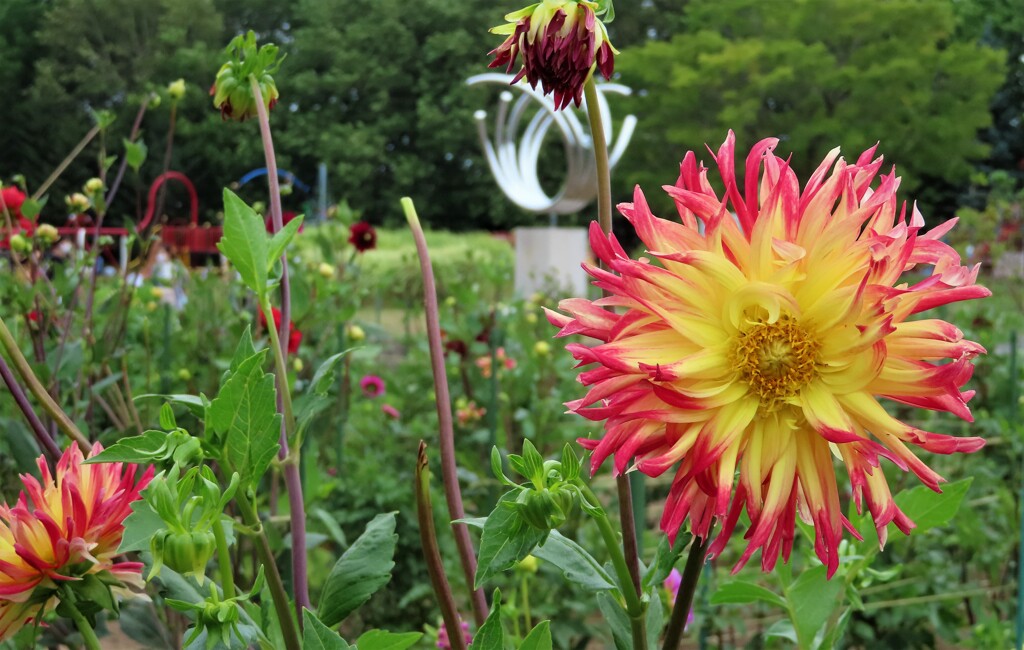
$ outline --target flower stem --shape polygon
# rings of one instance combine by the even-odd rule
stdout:
[[[646,629],[646,610],[637,590],[631,588],[632,584],[632,577],[618,539],[607,514],[592,517],[598,527],[608,552],[618,579],[620,590],[624,599],[626,612],[630,619],[634,650],[647,650]],[[600,501],[588,485],[581,480],[577,484],[583,492],[586,499],[593,505],[600,505]]]
[[[442,476],[450,519],[454,521],[466,518],[457,474],[451,404],[445,365],[444,352],[440,331],[439,314],[434,276],[424,234],[411,198],[403,197],[401,203],[414,238],[419,259],[424,286],[424,301],[428,338],[435,389],[439,428],[439,444],[441,459]],[[481,589],[472,590],[477,566],[473,544],[466,525],[453,523],[452,527],[467,585],[471,589],[474,618],[479,627],[486,619],[488,610],[485,595]]]
[[[93,628],[75,604],[75,597],[69,588],[66,587],[60,591],[62,594],[61,601],[68,611],[83,639],[85,647],[89,650],[102,650],[99,640]]]
[[[52,464],[60,457],[61,451],[49,434],[28,400],[23,390],[11,371],[5,360],[0,355],[0,375],[29,424],[41,449],[48,458]]]
[[[38,200],[57,179],[71,163],[102,129],[100,125],[96,123],[91,129],[43,183],[30,197],[34,200]]]
[[[53,399],[36,377],[2,318],[0,316],[0,345],[5,349],[13,364],[30,391],[42,405],[50,416],[67,435],[77,442],[85,453],[92,447],[88,439]]]
[[[236,593],[231,561],[229,550],[224,529],[224,523],[221,519],[213,523],[212,528],[216,544],[218,569],[224,599],[230,599],[235,597]]]
[[[289,436],[295,432],[295,424],[291,409],[291,398],[287,380],[287,341],[291,323],[291,303],[287,251],[281,255],[282,270],[281,287],[281,320],[277,332],[272,332],[271,339],[275,348],[275,362],[277,367],[279,407],[284,416],[280,438],[279,460],[285,461],[283,470],[289,499],[292,542],[292,578],[294,590],[296,612],[301,627],[303,608],[312,608],[309,595],[306,544],[306,520],[299,460],[300,449],[289,451]],[[283,221],[278,173],[268,114],[258,82],[254,76],[250,76],[250,83],[255,101],[268,174],[269,194],[273,229],[274,234],[282,229]],[[270,304],[264,306],[264,313],[269,315],[273,312],[265,308]]]
[[[442,615],[452,650],[465,650],[465,641],[463,636],[457,607],[444,568],[438,545],[430,495],[430,475],[426,453],[426,443],[420,440],[415,473],[415,490],[420,537],[429,575]]]
[[[258,532],[255,536],[256,550],[260,560],[263,564],[268,587],[271,593],[286,649],[291,650],[302,650],[297,626],[289,605],[289,599],[284,586],[271,549],[257,512],[247,495],[238,495],[236,500],[242,515],[243,522]]]
[[[710,542],[710,530],[705,540],[694,536],[670,618],[662,650],[676,650],[679,646],[688,616],[691,610],[693,600],[697,585],[704,562],[704,558]]]

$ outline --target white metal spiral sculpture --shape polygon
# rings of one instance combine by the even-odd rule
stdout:
[[[516,100],[509,90],[501,92],[494,124],[494,137],[492,142],[486,123],[487,112],[479,109],[474,115],[486,159],[501,189],[518,206],[528,211],[553,215],[579,212],[594,200],[597,191],[593,144],[587,119],[582,121],[575,110],[555,111],[553,100],[543,95],[542,89],[534,89],[524,82],[513,86],[523,92]],[[548,195],[541,186],[538,174],[538,165],[544,139],[552,126],[556,126],[563,142],[567,167],[564,183],[554,197]],[[614,167],[627,147],[636,125],[636,116],[625,116],[616,140],[605,94],[630,95],[631,89],[619,84],[605,83],[596,85],[606,140],[609,144],[609,164]],[[485,73],[467,79],[469,85],[492,83],[508,86],[513,76],[499,73]],[[540,105],[527,123],[518,142],[520,127],[533,100]],[[587,110],[584,103],[581,112]]]

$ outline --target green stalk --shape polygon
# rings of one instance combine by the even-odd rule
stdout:
[[[301,650],[302,646],[300,640],[297,627],[283,582],[261,522],[254,506],[245,495],[237,495],[236,500],[242,515],[243,522],[258,532],[254,535],[256,549],[259,559],[264,566],[265,575],[279,622],[286,650]]]
[[[84,454],[91,450],[91,445],[87,437],[83,434],[69,417],[53,399],[35,375],[2,318],[0,316],[0,344],[6,351],[12,363],[29,389],[50,416],[67,435],[78,443]]]
[[[603,541],[609,553],[612,564],[618,579],[620,590],[625,602],[625,608],[630,620],[634,650],[647,650],[646,629],[646,609],[637,591],[631,588],[633,580],[617,536],[606,514],[592,517],[598,526]],[[592,505],[600,505],[600,501],[589,487],[580,480],[577,484]]]
[[[62,595],[61,600],[62,604],[69,610],[71,617],[83,638],[85,647],[89,650],[102,650],[99,640],[93,628],[75,604],[75,597],[69,588],[65,587],[61,591]]]
[[[218,563],[218,569],[223,595],[225,599],[230,599],[235,597],[236,593],[231,561],[230,555],[225,533],[223,528],[224,524],[219,518],[214,523],[212,528],[216,543]]]

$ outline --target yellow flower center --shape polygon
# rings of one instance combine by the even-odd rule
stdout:
[[[815,340],[792,318],[784,316],[774,322],[757,322],[739,335],[733,358],[734,363],[751,390],[760,397],[762,406],[765,410],[772,411],[794,395],[816,375],[820,344]]]

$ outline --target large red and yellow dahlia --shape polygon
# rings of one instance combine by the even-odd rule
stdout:
[[[54,477],[42,457],[38,461],[42,481],[26,474],[21,477],[25,488],[14,506],[0,505],[0,639],[13,635],[27,620],[55,606],[53,595],[61,582],[76,581],[86,575],[104,572],[127,587],[143,589],[142,563],[115,561],[124,530],[123,521],[131,512],[130,505],[153,477],[154,469],[150,466],[136,482],[136,466],[118,463],[82,464],[84,457],[74,442],[59,459]],[[103,447],[97,442],[89,456],[99,454]]]
[[[547,312],[562,335],[581,334],[601,341],[594,346],[572,343],[566,346],[586,369],[578,379],[590,389],[584,398],[567,404],[573,412],[606,425],[603,439],[579,441],[593,452],[593,472],[612,454],[616,473],[625,472],[634,458],[636,469],[652,477],[677,467],[660,527],[673,539],[687,518],[693,534],[706,539],[715,519],[722,525],[709,554],[720,553],[745,507],[751,522],[737,570],[760,548],[763,570],[772,570],[780,554],[788,561],[797,515],[815,527],[815,550],[831,576],[839,566],[838,548],[844,527],[856,534],[842,512],[834,458],[844,465],[858,510],[865,501],[883,544],[890,521],[906,534],[915,526],[896,505],[879,463],[882,456],[936,490],[943,479],[910,450],[912,445],[934,453],[973,452],[985,442],[923,431],[889,416],[878,399],[953,413],[970,421],[967,403],[974,392],[961,390],[973,372],[972,358],[985,351],[950,323],[917,316],[938,305],[991,295],[976,283],[978,268],[964,268],[954,250],[939,240],[955,223],[955,219],[926,231],[918,209],[897,202],[895,170],[878,176],[883,162],[872,147],[850,165],[833,149],[802,188],[786,161],[772,154],[777,139],[764,139],[748,154],[742,187],[736,178],[732,132],[714,157],[726,193],[719,198],[693,152],[686,153],[676,185],[665,188],[676,204],[682,223],[654,217],[638,187],[633,202],[619,206],[647,248],[649,258],[631,259],[615,239],[591,225],[591,246],[608,270],[586,267],[606,296],[600,300],[571,299],[560,302],[561,313]]]

